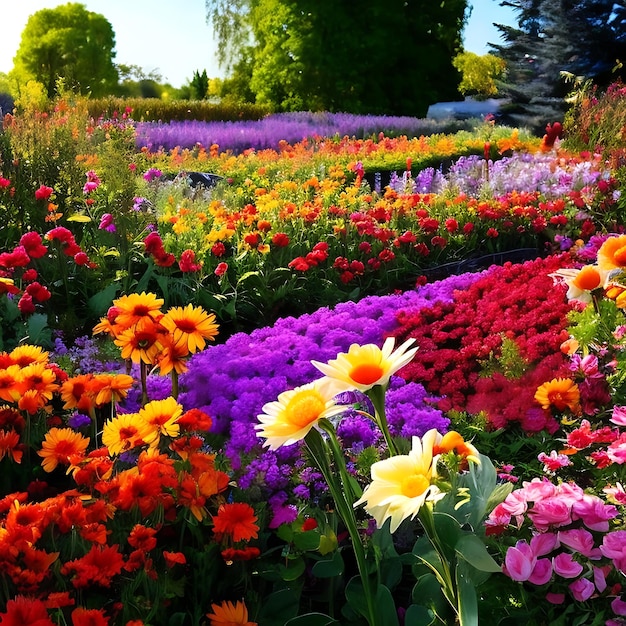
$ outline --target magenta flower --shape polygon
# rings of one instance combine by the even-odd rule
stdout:
[[[572,554],[568,553],[560,553],[553,558],[552,561],[555,573],[565,578],[575,578],[581,574],[583,570],[582,565],[574,560]]]
[[[611,559],[617,569],[622,571],[626,570],[626,531],[622,530],[618,530],[607,534],[603,537],[603,541],[600,550],[605,557]]]
[[[594,548],[594,539],[592,535],[588,530],[580,528],[581,529],[572,529],[560,531],[558,533],[558,539],[561,544],[589,558],[598,558],[601,556],[598,548]]]
[[[544,472],[554,472],[561,468],[572,464],[569,458],[563,454],[559,454],[553,449],[548,456],[543,451],[537,456],[538,460],[544,464]]]
[[[569,589],[573,597],[578,601],[583,602],[587,600],[592,596],[595,591],[595,587],[593,583],[589,580],[585,578],[580,578],[569,585]]]
[[[596,496],[585,494],[581,499],[573,503],[572,508],[573,520],[581,519],[586,527],[592,530],[603,532],[609,531],[609,520],[618,516],[618,511],[615,506],[605,504],[601,499]]]
[[[100,223],[98,229],[105,230],[109,232],[115,232],[116,228],[114,222],[113,214],[106,213],[102,215]]]
[[[541,531],[545,531],[551,526],[559,527],[571,523],[572,520],[570,507],[567,502],[558,497],[537,501],[528,514],[537,529]]]
[[[527,581],[531,576],[536,563],[536,558],[530,546],[524,541],[518,541],[515,546],[508,549],[505,556],[504,569],[505,573],[513,580],[520,582]]]
[[[35,192],[35,198],[38,200],[48,200],[54,191],[53,188],[43,185],[41,185]]]

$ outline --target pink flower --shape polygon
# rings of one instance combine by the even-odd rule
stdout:
[[[549,533],[541,533],[536,535],[531,539],[530,544],[534,554],[537,556],[542,556],[548,554],[559,547],[559,540],[557,534],[548,532]]]
[[[540,559],[537,559],[531,575],[528,579],[528,582],[537,585],[543,585],[550,581],[552,576],[553,568],[551,560],[547,558]]]
[[[537,456],[538,460],[544,464],[544,472],[554,472],[561,468],[572,464],[569,458],[563,454],[559,454],[553,449],[548,456],[543,451]]]
[[[588,530],[580,528],[582,529],[574,529],[559,531],[558,534],[558,539],[560,543],[577,552],[589,558],[599,558],[600,554],[598,549],[594,549],[594,540],[592,535]]]
[[[582,565],[574,560],[572,554],[568,553],[561,553],[552,558],[552,562],[555,573],[565,578],[574,578],[578,576],[582,573],[583,569]]]
[[[536,502],[528,514],[537,529],[541,531],[545,531],[551,526],[557,527],[569,524],[572,520],[570,506],[563,500],[558,497],[546,499]]]
[[[594,582],[595,586],[599,593],[604,592],[607,587],[606,579],[606,575],[612,568],[609,566],[602,567],[598,567],[594,566],[593,569]]]
[[[559,605],[564,603],[565,599],[565,595],[561,593],[556,593],[550,592],[546,594],[546,600],[552,604]]]
[[[609,421],[619,426],[626,426],[626,406],[614,406],[612,412],[612,416]]]
[[[518,582],[527,581],[532,574],[536,562],[536,558],[533,553],[529,545],[524,541],[518,541],[515,546],[508,549],[505,556],[504,569],[504,573],[512,579]]]
[[[593,583],[589,580],[585,578],[580,578],[569,585],[569,589],[573,596],[577,601],[584,602],[590,598],[595,591],[595,587]]]
[[[626,531],[622,530],[618,530],[607,534],[603,537],[603,541],[600,550],[605,557],[611,559],[618,570],[626,570]]]
[[[615,506],[605,504],[601,499],[596,496],[584,494],[583,498],[574,503],[572,507],[573,519],[581,519],[586,527],[592,530],[603,532],[609,531],[609,520],[617,517],[618,512]]]
[[[626,602],[620,599],[620,597],[616,597],[611,603],[611,607],[614,613],[619,616],[626,616]]]
[[[547,479],[534,478],[531,482],[524,482],[522,491],[526,500],[535,502],[553,496],[556,492],[556,487]]]
[[[108,213],[102,215],[100,223],[98,228],[102,230],[106,230],[108,232],[115,232],[116,228],[114,222],[113,214]]]
[[[53,188],[43,185],[41,185],[35,192],[35,198],[38,200],[48,200],[54,191]]]

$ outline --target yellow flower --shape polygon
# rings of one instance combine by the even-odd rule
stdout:
[[[148,403],[140,409],[138,415],[149,428],[144,440],[153,446],[158,445],[161,435],[172,437],[177,437],[181,429],[176,422],[183,412],[182,406],[176,402],[177,401],[171,396],[165,399],[152,401]]]
[[[141,445],[145,444],[145,439],[151,435],[153,429],[136,413],[128,414],[120,414],[106,422],[103,429],[102,438],[102,442],[108,449],[110,455],[116,455]]]
[[[186,345],[191,354],[204,349],[207,339],[213,340],[218,333],[218,326],[215,322],[215,314],[206,312],[202,307],[194,307],[191,303],[184,307],[172,307],[160,320],[160,324],[172,334],[175,346]]]
[[[46,364],[48,361],[49,353],[43,350],[41,347],[28,344],[22,344],[13,349],[9,354],[12,363],[20,365],[21,368],[33,363],[41,363]]]
[[[142,292],[141,294],[133,293],[121,297],[113,301],[113,305],[118,311],[114,322],[123,328],[129,328],[141,320],[148,317],[153,320],[158,319],[162,314],[159,308],[163,305],[164,300],[156,297],[155,293],[150,293]]]
[[[390,532],[395,532],[403,520],[415,517],[425,502],[437,500],[445,496],[433,482],[436,477],[436,459],[433,463],[433,448],[437,439],[442,437],[435,429],[431,429],[421,438],[413,437],[411,450],[408,455],[397,455],[374,463],[371,468],[372,481],[366,488],[361,498],[355,503],[354,507],[364,504],[367,512],[376,520],[378,527],[382,527],[387,519],[390,519]]]
[[[368,344],[361,346],[357,344],[351,344],[348,353],[341,353],[334,359],[325,364],[312,360],[313,365],[327,377],[337,393],[350,390],[366,391],[377,385],[386,386],[391,376],[412,360],[418,348],[408,348],[415,342],[411,337],[394,351],[395,338],[389,336],[384,343],[382,350],[374,344]]]
[[[284,445],[290,445],[304,438],[311,429],[321,419],[330,417],[344,411],[345,407],[336,405],[333,400],[335,393],[330,386],[322,384],[320,380],[281,393],[276,401],[268,403],[263,406],[263,414],[258,415],[258,420],[262,423],[256,425],[257,436],[267,438],[263,445],[275,450]]]
[[[256,622],[248,621],[248,611],[244,602],[238,601],[234,603],[229,601],[225,601],[220,604],[212,604],[211,607],[213,612],[206,615],[210,620],[210,626],[257,626]]]
[[[580,408],[580,392],[577,384],[570,379],[562,378],[556,378],[539,386],[535,394],[534,399],[541,405],[543,409],[548,409],[553,405],[558,411],[562,411],[567,408],[576,414]]]

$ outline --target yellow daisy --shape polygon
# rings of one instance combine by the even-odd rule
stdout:
[[[344,411],[345,407],[336,405],[333,399],[335,394],[334,390],[327,385],[323,385],[319,380],[281,393],[275,401],[263,405],[263,413],[258,416],[259,423],[255,427],[258,436],[267,439],[263,445],[275,450],[284,445],[290,445],[304,438],[311,429],[321,419],[330,417]]]
[[[390,532],[395,532],[403,520],[415,517],[425,502],[437,500],[445,496],[433,482],[436,477],[436,461],[433,457],[433,448],[437,439],[442,437],[435,429],[431,429],[421,438],[413,437],[411,450],[408,455],[397,455],[374,463],[371,468],[372,481],[366,488],[362,496],[353,506],[365,505],[366,510],[376,521],[378,526],[382,527],[387,519],[391,519]]]
[[[192,354],[205,348],[206,339],[213,340],[218,333],[218,326],[215,322],[215,315],[207,312],[201,307],[194,307],[191,303],[184,307],[171,307],[160,321],[160,324],[168,330],[173,335],[173,342],[176,346],[185,345]]]
[[[145,444],[145,439],[151,435],[153,429],[138,414],[134,413],[120,414],[106,422],[103,429],[102,438],[102,442],[108,449],[110,455],[116,455],[141,445]]]
[[[351,344],[348,353],[341,353],[334,359],[325,364],[312,360],[313,365],[327,377],[337,393],[350,390],[358,390],[364,392],[377,385],[384,386],[388,384],[390,377],[412,360],[418,347],[409,349],[415,340],[411,338],[406,341],[394,351],[395,338],[390,337],[385,340],[382,350],[374,344],[368,344],[361,346],[357,344]]]
[[[183,412],[183,407],[171,396],[165,399],[152,401],[148,403],[140,409],[138,415],[148,427],[148,431],[144,440],[153,446],[158,445],[161,435],[172,437],[177,437],[180,431],[180,427],[176,422]]]
[[[58,428],[54,427],[48,431],[42,444],[42,448],[37,454],[43,458],[42,465],[43,469],[47,472],[52,472],[59,464],[72,465],[70,458],[74,460],[83,456],[89,444],[89,439],[69,428]]]

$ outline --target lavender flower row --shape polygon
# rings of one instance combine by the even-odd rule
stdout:
[[[213,122],[191,121],[173,121],[167,124],[156,122],[142,122],[136,124],[136,142],[139,149],[146,147],[154,151],[159,149],[170,150],[176,147],[193,148],[199,144],[207,148],[215,143],[223,150],[232,150],[235,154],[248,149],[276,149],[281,140],[296,143],[308,138],[321,137],[347,136],[362,139],[383,133],[387,136],[418,136],[441,132],[440,122],[420,118],[346,114],[322,112],[318,113],[296,112],[274,114],[257,121]]]

